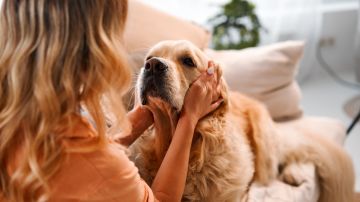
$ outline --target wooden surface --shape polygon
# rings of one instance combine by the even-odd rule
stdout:
[[[360,202],[360,193],[356,193],[355,196],[355,202]]]

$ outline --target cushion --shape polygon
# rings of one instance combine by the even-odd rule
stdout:
[[[326,117],[322,117],[304,116],[295,120],[283,122],[276,122],[276,126],[280,132],[288,134],[293,133],[300,135],[305,134],[315,134],[322,135],[336,142],[340,145],[343,145],[346,137],[346,129],[344,125],[340,120],[332,118]]]
[[[285,42],[281,42],[271,45],[240,50],[232,50],[216,51],[208,49],[206,52],[209,56],[223,65],[224,76],[229,86],[230,90],[238,91],[262,101],[267,107],[273,119],[278,120],[290,119],[298,117],[302,114],[302,110],[300,104],[301,93],[298,85],[295,80],[295,75],[298,69],[299,61],[303,54],[304,42],[300,41],[289,41]]]
[[[182,39],[190,41],[200,48],[203,49],[208,47],[208,42],[210,38],[210,33],[203,28],[193,23],[178,18],[153,8],[137,0],[131,0],[129,3],[128,17],[124,35],[124,40],[125,46],[129,53],[139,52],[146,53],[148,49],[160,41],[165,40],[180,40]]]

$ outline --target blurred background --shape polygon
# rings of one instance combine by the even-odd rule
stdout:
[[[340,119],[347,127],[360,109],[360,21],[359,0],[251,0],[247,2],[251,5],[242,13],[249,17],[241,22],[253,36],[248,37],[247,43],[238,46],[243,49],[246,45],[260,46],[286,40],[302,40],[306,41],[305,51],[297,77],[301,87],[303,96],[302,101],[302,106],[306,115],[328,116]],[[214,33],[217,20],[221,22],[221,18],[218,14],[224,13],[223,5],[228,4],[231,0],[143,0],[143,2],[171,14],[197,23]],[[354,160],[357,174],[357,191],[360,191],[360,124],[358,123],[346,140],[345,147]],[[229,39],[224,38],[219,41],[226,43]],[[210,46],[217,48],[216,40]],[[228,14],[234,6],[229,6]],[[234,41],[240,41],[235,37]],[[258,18],[254,20],[254,15]]]

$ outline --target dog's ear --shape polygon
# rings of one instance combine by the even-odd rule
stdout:
[[[277,170],[277,163],[274,157],[276,155],[274,145],[273,138],[276,134],[276,130],[273,122],[270,116],[265,107],[261,104],[249,98],[243,97],[241,100],[242,104],[245,108],[244,113],[246,119],[246,134],[250,142],[252,149],[255,154],[255,179],[263,184],[267,184],[270,180],[276,176]]]
[[[171,105],[164,101],[159,98],[149,97],[149,103],[148,105],[152,112],[154,119],[154,126],[156,137],[155,135],[155,140],[154,144],[156,159],[161,163],[168,149],[173,135],[175,131],[178,118],[177,114],[172,110]]]

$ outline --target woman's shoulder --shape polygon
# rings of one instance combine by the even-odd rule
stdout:
[[[147,196],[152,195],[150,189],[140,177],[137,169],[133,162],[130,161],[126,154],[126,149],[121,145],[109,140],[105,145],[89,152],[76,152],[75,148],[87,147],[97,141],[97,136],[95,130],[87,119],[78,119],[76,126],[65,131],[63,136],[62,143],[68,152],[66,152],[58,172],[52,180],[52,188],[51,201],[65,201],[72,200],[89,201],[143,201]]]
[[[83,169],[91,170],[94,174],[106,179],[114,175],[134,175],[137,173],[137,169],[134,165],[128,158],[126,154],[126,148],[110,140],[104,145],[100,147],[97,132],[91,123],[87,118],[74,116],[72,120],[75,124],[70,128],[61,133],[61,142],[64,147],[66,159],[63,165],[66,167],[78,166],[77,170],[81,171]],[[80,152],[83,150],[90,150],[90,148],[94,148],[90,151],[86,152]]]
[[[120,145],[116,143],[108,143],[107,145],[93,152],[82,153],[79,157],[81,157],[88,165],[93,167],[97,172],[100,175],[104,178],[108,178],[114,176],[114,175],[126,177],[124,176],[135,176],[140,179],[138,174],[138,170],[132,161],[130,161],[126,153],[126,149]]]
[[[136,201],[143,201],[144,198],[148,189],[147,185],[141,179],[135,166],[128,158],[124,150],[120,146],[113,143],[109,143],[104,147],[93,152],[79,153],[69,153],[65,159],[58,173],[55,177],[53,181],[54,188],[53,195],[54,198],[68,199],[75,198],[95,200],[105,200],[109,201],[121,198]]]

